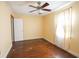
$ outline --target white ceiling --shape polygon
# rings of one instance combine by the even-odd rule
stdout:
[[[35,8],[29,7],[29,5],[38,6],[37,1],[9,1],[8,3],[11,8],[13,12],[21,14],[32,15],[39,15],[39,12],[39,11],[43,14],[40,14],[41,15],[45,15],[52,12],[58,8],[63,6],[71,2],[69,1],[41,1],[41,5],[42,5],[46,2],[50,4],[50,5],[44,8],[49,9],[53,10],[50,12],[45,11],[41,10],[40,10],[30,13],[30,11],[35,10]]]

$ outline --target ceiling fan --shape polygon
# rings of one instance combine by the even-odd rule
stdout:
[[[41,7],[41,2],[40,1],[36,3],[39,5],[37,7],[32,5],[29,5],[29,7],[37,8],[34,10],[30,11],[31,13],[38,10],[41,10],[50,12],[52,10],[50,9],[46,9],[44,8],[50,4],[46,2],[47,3],[44,3]]]

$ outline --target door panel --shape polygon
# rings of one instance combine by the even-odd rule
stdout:
[[[55,20],[56,26],[56,35],[55,44],[60,47],[63,48],[64,48],[64,34],[65,36],[64,27],[64,13],[63,12],[59,14],[56,16],[56,22]]]
[[[23,40],[23,20],[21,19],[14,19],[14,31],[15,37],[15,41],[19,41]]]

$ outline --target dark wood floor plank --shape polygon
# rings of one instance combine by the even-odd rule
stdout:
[[[43,39],[35,39],[33,40],[28,40],[16,42],[13,43],[13,48],[12,49],[14,50],[11,50],[9,56],[8,54],[8,58],[74,58],[76,57],[71,54],[59,48],[54,45]]]

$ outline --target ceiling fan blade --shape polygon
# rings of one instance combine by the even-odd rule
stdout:
[[[50,4],[46,3],[42,6],[40,7],[43,8],[49,5]]]
[[[29,12],[31,12],[31,13],[37,10],[33,10]]]
[[[30,7],[37,8],[37,7],[30,5],[29,4]]]
[[[47,11],[51,11],[51,9],[43,9],[41,10]]]

